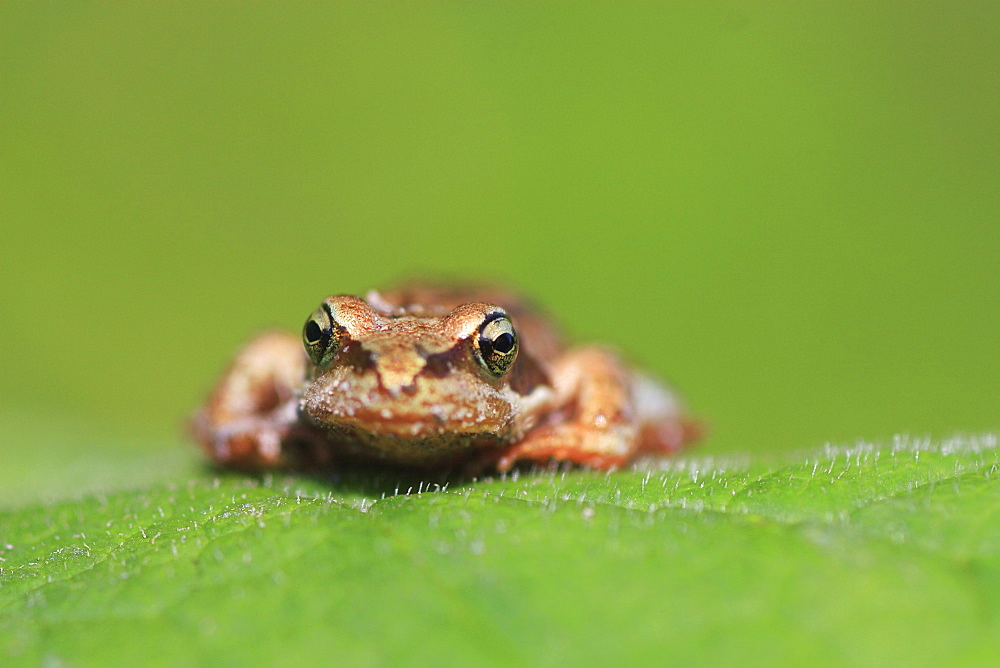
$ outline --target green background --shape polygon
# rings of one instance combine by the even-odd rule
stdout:
[[[0,249],[3,271],[0,400],[14,423],[42,416],[123,428],[137,436],[172,439],[240,342],[266,326],[296,329],[324,295],[362,292],[412,274],[509,281],[540,301],[576,340],[606,342],[675,383],[712,431],[705,452],[786,450],[908,433],[940,436],[999,427],[1000,242],[998,236],[1000,153],[1000,14],[993,5],[638,4],[619,6],[454,3],[413,6],[328,3],[70,4],[3,3],[0,19]],[[5,444],[5,467],[24,454]]]
[[[887,443],[898,433],[935,439],[1000,429],[1000,240],[1000,10],[992,3],[711,4],[433,3],[421,5],[346,3],[3,3],[0,16],[0,506],[15,507],[94,490],[121,490],[161,480],[207,479],[182,426],[237,347],[263,327],[297,329],[324,295],[365,291],[414,274],[514,284],[544,305],[574,340],[608,343],[675,384],[712,431],[693,457],[769,457],[862,440]]]

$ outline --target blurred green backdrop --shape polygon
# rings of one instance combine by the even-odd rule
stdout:
[[[608,4],[437,3],[421,5],[318,3],[3,3],[0,7],[0,178],[2,480],[6,500],[20,490],[78,484],[71,463],[105,456],[118,477],[148,470],[163,452],[195,457],[179,429],[236,347],[261,327],[296,328],[326,294],[363,291],[412,273],[510,281],[547,306],[575,339],[611,342],[676,384],[713,430],[703,453],[777,451],[909,433],[938,436],[1000,428],[1000,289],[998,221],[1000,210],[1000,12],[995,4]]]

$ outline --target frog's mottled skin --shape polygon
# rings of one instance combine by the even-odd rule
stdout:
[[[566,461],[602,469],[618,468],[641,454],[672,453],[697,435],[697,424],[684,417],[673,392],[629,367],[609,350],[595,347],[564,347],[550,326],[521,300],[502,290],[408,286],[396,290],[369,293],[365,300],[351,296],[329,297],[307,322],[302,338],[279,332],[261,334],[242,350],[193,421],[193,432],[214,462],[246,469],[299,465],[333,465],[342,460],[373,460],[418,468],[508,469],[518,462]]]

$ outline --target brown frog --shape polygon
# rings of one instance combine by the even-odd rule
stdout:
[[[242,350],[193,421],[193,434],[216,464],[253,469],[294,466],[329,466],[345,460],[366,460],[422,469],[459,467],[467,471],[508,470],[517,462],[570,462],[599,469],[615,469],[642,455],[672,453],[698,436],[698,424],[686,417],[673,393],[602,347],[565,347],[547,321],[519,298],[501,289],[412,285],[359,297],[343,295],[328,297],[305,323],[301,338],[280,331],[259,335]]]

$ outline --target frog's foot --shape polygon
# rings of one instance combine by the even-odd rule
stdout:
[[[501,471],[509,470],[518,462],[567,462],[601,470],[611,470],[623,467],[637,457],[645,455],[661,456],[674,454],[687,444],[699,438],[705,432],[701,423],[685,417],[644,423],[639,429],[625,425],[606,426],[570,424],[541,428],[533,432],[523,441],[507,449],[497,461],[496,468]]]
[[[192,422],[192,430],[208,456],[216,463],[236,468],[251,469],[271,468],[283,466],[285,462],[282,451],[282,443],[287,439],[289,432],[288,425],[259,417],[245,417],[233,420],[223,424],[209,424],[203,414],[198,414]]]
[[[543,463],[552,461],[567,462],[602,470],[612,470],[624,465],[634,456],[637,433],[633,427],[625,425],[613,425],[601,426],[570,423],[561,425],[540,428],[530,433],[525,439],[506,450],[497,462],[497,469],[501,471],[509,470],[518,462],[528,462]]]
[[[219,465],[246,470],[257,470],[277,468],[294,469],[323,468],[333,463],[333,452],[324,433],[320,430],[294,422],[296,402],[290,401],[277,410],[265,415],[240,417],[223,423],[212,423],[205,411],[196,414],[191,424],[193,434],[211,460]]]

